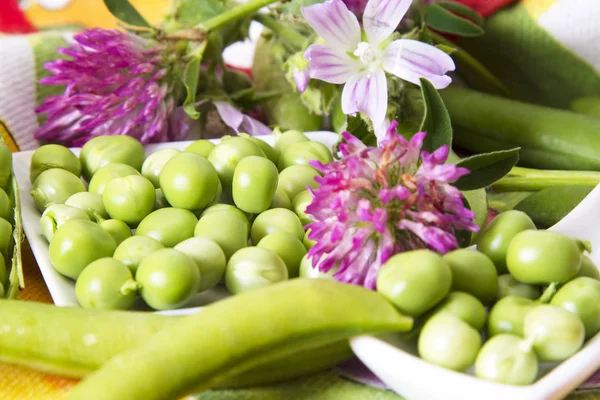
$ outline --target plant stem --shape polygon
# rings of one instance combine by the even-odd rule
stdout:
[[[228,23],[253,13],[257,11],[261,8],[277,2],[277,0],[251,0],[247,2],[230,9],[212,18],[197,26],[205,31],[211,31],[219,28]]]
[[[600,172],[590,171],[573,171],[551,170],[541,170],[518,167],[514,167],[510,172],[508,176],[501,179],[492,185],[493,190],[497,192],[524,191],[536,191],[551,187],[560,186],[585,186],[594,187],[600,183]]]
[[[542,303],[546,303],[550,302],[550,301],[556,292],[558,283],[556,282],[552,282],[544,291],[541,296],[537,301]]]
[[[256,14],[253,20],[255,20],[271,30],[281,37],[300,47],[304,45],[306,38],[300,34],[295,31],[284,26],[280,24],[272,18],[266,15]]]

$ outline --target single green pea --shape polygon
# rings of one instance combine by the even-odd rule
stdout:
[[[429,319],[422,328],[418,341],[418,350],[420,357],[429,362],[446,368],[458,371],[464,371],[470,367],[474,362],[481,347],[482,340],[480,334],[471,326],[454,315],[448,312],[440,312]]]
[[[328,279],[332,280],[334,279],[333,275],[336,273],[339,268],[337,267],[331,268],[329,271],[325,272],[320,271],[318,268],[312,265],[312,258],[308,258],[308,253],[302,259],[300,263],[299,273],[299,277],[303,278],[320,279]]]
[[[89,214],[85,211],[81,209],[69,206],[65,204],[52,204],[43,212],[39,222],[40,230],[49,243],[56,231],[60,227],[69,220],[74,219],[90,220]]]
[[[189,152],[194,153],[203,157],[208,158],[210,152],[214,149],[215,145],[214,143],[208,140],[204,139],[200,139],[195,141],[188,146],[183,152]]]
[[[192,237],[181,242],[174,247],[174,249],[186,254],[194,261],[199,270],[201,278],[199,290],[201,292],[217,285],[224,277],[226,266],[226,259],[225,254],[219,245],[214,241],[210,239],[199,237]]]
[[[8,191],[8,186],[11,176],[12,172],[13,158],[11,149],[2,141],[0,141],[0,188]]]
[[[600,272],[598,268],[590,258],[583,254],[582,258],[582,262],[581,267],[575,276],[576,277],[589,277],[600,281]]]
[[[38,211],[43,212],[50,204],[64,204],[67,199],[75,193],[86,191],[84,183],[75,175],[68,171],[62,169],[54,168],[42,172],[37,178],[33,184],[30,194]]]
[[[79,192],[70,196],[65,202],[66,205],[81,209],[87,212],[91,219],[96,221],[109,218],[108,213],[107,213],[101,196],[97,194],[88,192]]]
[[[306,207],[312,202],[313,198],[312,194],[307,190],[302,191],[294,198],[292,203],[294,212],[295,212],[304,226],[305,226],[313,222],[312,218],[306,214]]]
[[[212,201],[215,196],[217,191],[218,181],[217,172],[211,163],[205,158],[193,153],[184,152],[175,156],[168,161],[161,172],[160,177],[160,187],[166,199],[173,207],[182,208],[190,210],[199,210],[205,207]]]
[[[283,281],[288,279],[288,271],[284,262],[276,253],[266,248],[254,247],[249,247],[238,250],[229,260],[226,268],[225,277],[225,283],[227,288],[231,293],[235,294],[250,290],[257,289],[274,283]]]
[[[500,334],[487,341],[482,347],[475,361],[475,375],[480,378],[500,383],[512,385],[528,385],[534,382],[538,373],[538,359],[531,347],[526,345],[526,341],[517,336],[509,334]]]
[[[155,202],[154,209],[155,211],[161,209],[171,207],[171,206],[166,199],[161,189],[155,189]]]
[[[111,235],[117,245],[117,246],[121,243],[126,239],[132,236],[131,228],[124,222],[120,220],[114,219],[109,219],[103,221],[98,224],[104,230]]]
[[[140,293],[143,300],[151,307],[156,310],[165,310],[178,308],[188,303],[197,292],[200,285],[201,278],[199,270],[193,260],[185,254],[173,249],[164,248],[154,251],[151,256],[143,258],[136,272],[135,279],[141,286]]]
[[[105,257],[111,257],[116,249],[116,244],[113,238],[106,232],[96,224],[90,221],[79,219],[73,219],[64,223],[56,232],[50,242],[49,249],[50,261],[54,268],[61,274],[71,278],[76,279],[86,266],[97,259]]]
[[[12,226],[9,222],[2,218],[0,218],[0,254],[5,257],[7,257],[9,253],[9,247],[12,243],[13,237],[13,231]]]
[[[114,179],[132,175],[141,175],[139,171],[129,165],[121,163],[109,163],[98,169],[91,179],[88,188],[89,192],[102,196],[107,184]]]
[[[133,277],[129,269],[121,262],[110,257],[106,257],[94,261],[87,266],[81,273],[77,279],[75,286],[75,295],[78,302],[83,308],[127,310],[132,306],[136,296],[138,286]]]
[[[125,264],[134,276],[139,265],[144,258],[157,250],[164,248],[164,246],[159,242],[152,238],[144,236],[132,236],[122,241],[117,247],[113,254],[113,258]]]
[[[198,220],[194,214],[189,210],[177,208],[164,208],[152,212],[141,221],[136,230],[135,235],[141,235],[151,237],[158,241],[166,247],[172,247],[185,240],[194,236],[194,230]]]
[[[13,209],[11,202],[8,196],[5,191],[1,188],[0,189],[0,218],[3,218],[7,220],[11,220],[12,219]]]
[[[238,163],[244,158],[250,156],[255,156],[266,157],[260,147],[251,141],[242,137],[232,137],[226,140],[222,140],[210,153],[208,159],[214,167],[223,186],[225,192],[231,193],[234,171]]]
[[[517,234],[525,230],[532,230],[536,229],[535,225],[529,216],[521,211],[511,210],[502,213],[495,217],[485,228],[480,234],[477,241],[477,250],[487,255],[495,265],[499,275],[508,273],[506,262],[507,250],[510,243]]]
[[[496,268],[493,262],[484,254],[477,251],[465,249],[460,249],[447,253],[443,258],[450,267],[452,272],[452,290],[466,292],[473,295],[486,305],[491,303],[495,300],[498,289],[498,277]]]
[[[585,337],[585,326],[577,315],[555,305],[542,304],[537,306],[526,314],[524,322],[524,338],[533,340],[533,348],[541,361],[554,362],[562,361],[568,358],[580,350],[583,345]]]
[[[492,336],[504,333],[508,333],[522,337],[524,332],[524,320],[526,315],[535,307],[536,303],[528,298],[509,296],[501,299],[494,305],[490,311],[488,318],[487,331],[488,335]]]
[[[322,143],[309,141],[292,144],[286,147],[282,152],[279,158],[278,167],[281,171],[293,165],[307,165],[310,161],[317,160],[324,164],[332,162],[333,158],[330,150],[324,145]]]
[[[300,221],[294,212],[281,208],[270,209],[261,213],[257,216],[252,224],[250,237],[253,244],[257,244],[262,238],[271,233],[277,231],[284,231],[292,234],[300,240],[302,240],[305,232]]]
[[[64,169],[79,177],[81,174],[81,164],[79,159],[71,150],[64,146],[55,144],[49,144],[41,146],[35,150],[31,157],[29,178],[32,184],[43,171],[54,168]]]
[[[141,168],[141,174],[149,180],[150,180],[156,189],[160,187],[159,178],[161,172],[167,162],[172,158],[177,155],[181,153],[181,151],[177,149],[171,148],[166,148],[157,151],[149,155],[145,160]]]
[[[440,255],[428,250],[415,250],[397,254],[390,258],[381,268],[377,277],[377,291],[382,294],[403,313],[413,316],[419,316],[433,307],[443,299],[450,291],[452,283],[452,273],[448,265]]]
[[[138,140],[130,136],[124,135],[110,135],[108,136],[98,136],[88,141],[83,147],[79,157],[81,164],[83,177],[89,181],[99,168],[110,163],[120,163],[127,164],[139,171],[143,163],[145,156],[144,148]]]
[[[507,250],[506,263],[511,275],[520,282],[532,284],[549,284],[553,282],[564,283],[574,277],[581,267],[582,259],[582,251],[577,242],[569,237],[550,231],[542,231],[531,230],[518,233],[511,242]]]
[[[311,250],[309,249],[316,244],[316,240],[313,240],[308,237],[311,229],[307,229],[303,239],[303,243],[307,250]]]
[[[578,277],[564,284],[553,297],[550,304],[558,306],[577,315],[581,320],[585,326],[586,338],[590,338],[600,331],[600,281],[587,277]]]
[[[292,203],[289,198],[285,191],[282,187],[278,185],[274,194],[273,198],[271,202],[270,208],[283,208],[291,210],[292,208]]]
[[[306,187],[317,188],[318,184],[315,180],[315,178],[321,175],[313,168],[307,165],[293,165],[281,171],[279,178],[279,185],[287,194],[290,200],[292,200],[301,192],[308,188]]]
[[[271,203],[277,187],[278,179],[278,171],[276,166],[267,158],[256,156],[249,156],[239,161],[235,168],[232,184],[232,193],[234,202],[237,207],[243,211],[250,213],[260,213],[268,209]]]
[[[244,137],[251,141],[260,147],[264,153],[266,157],[276,165],[278,161],[279,157],[279,152],[265,141],[255,137],[249,135],[244,133],[240,133],[239,136]]]
[[[200,218],[194,230],[194,236],[207,238],[216,242],[222,249],[228,259],[240,249],[248,246],[248,239],[249,223],[246,217],[243,213],[235,211],[222,210],[208,213]]]
[[[271,250],[281,257],[287,268],[289,278],[294,278],[299,276],[300,263],[307,251],[302,242],[297,237],[290,233],[282,231],[276,231],[267,235],[258,242],[257,246]]]
[[[541,293],[540,288],[537,286],[532,285],[523,283],[516,280],[511,274],[505,274],[498,277],[498,289],[497,300],[505,297],[512,296],[521,297],[530,299],[534,300],[540,297]]]
[[[453,291],[440,303],[435,307],[431,313],[434,315],[440,312],[449,312],[468,324],[478,331],[482,330],[486,323],[487,314],[484,306],[479,299],[469,293],[457,291]]]
[[[292,144],[301,142],[310,141],[302,132],[295,130],[289,130],[284,132],[276,132],[277,138],[274,147],[276,151],[280,154],[284,151],[286,147]]]
[[[107,212],[111,218],[120,220],[131,226],[135,226],[141,222],[145,217],[153,211],[155,203],[155,190],[151,182],[142,176],[138,175],[132,175],[114,179],[107,184],[103,193],[103,202]]]
[[[204,209],[200,215],[202,217],[210,213],[218,211],[228,211],[239,214],[245,218],[249,221],[250,219],[250,215],[245,213],[238,208],[230,204],[226,204],[218,203]],[[250,226],[248,222],[248,233]]]

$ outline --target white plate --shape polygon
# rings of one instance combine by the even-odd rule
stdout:
[[[74,291],[74,281],[58,273],[50,264],[48,243],[41,233],[39,222],[41,215],[36,209],[30,195],[31,185],[29,181],[29,167],[33,151],[14,153],[13,162],[14,171],[21,194],[21,205],[23,228],[47,286],[54,302],[58,306],[78,306]],[[192,312],[200,307],[228,296],[228,292],[221,286],[200,293],[192,300],[187,309],[166,312],[162,314],[179,314]],[[311,140],[318,141],[330,147],[336,143],[338,137],[336,133],[322,131],[305,133]],[[164,148],[175,148],[183,150],[192,142],[188,141],[155,144],[146,146],[146,155]],[[271,135],[257,136],[273,146],[275,137]],[[134,305],[134,309],[147,310],[149,309],[140,300]],[[72,151],[78,156],[80,149],[76,148]],[[218,143],[220,139],[215,139],[211,142]]]

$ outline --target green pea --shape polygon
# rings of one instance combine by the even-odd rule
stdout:
[[[143,300],[151,307],[156,310],[165,310],[178,308],[188,303],[197,292],[200,285],[201,278],[199,270],[193,260],[185,254],[173,249],[164,248],[154,251],[150,257],[145,257],[141,262],[136,272],[135,279],[141,286],[140,293]]]
[[[75,286],[75,295],[78,302],[83,308],[128,310],[132,306],[136,296],[138,286],[133,277],[129,269],[121,262],[112,258],[109,257],[96,260],[89,264],[81,273],[77,279]]]
[[[132,236],[131,228],[124,222],[120,220],[114,219],[109,219],[99,223],[99,226],[104,230],[111,235],[117,245],[117,246],[121,243],[126,239]]]
[[[590,258],[584,255],[582,257],[582,262],[581,267],[575,276],[576,277],[589,277],[600,281],[600,272],[598,268]]]
[[[133,275],[135,275],[139,265],[144,258],[155,251],[165,247],[159,242],[152,238],[144,236],[132,236],[122,241],[117,247],[112,257],[126,265]]]
[[[215,145],[214,143],[208,140],[204,139],[200,139],[195,141],[188,146],[183,152],[189,152],[194,153],[203,157],[208,158],[210,152],[214,149]]]
[[[77,176],[66,170],[54,168],[42,172],[37,178],[33,184],[30,194],[38,211],[43,212],[50,204],[64,204],[67,199],[75,193],[86,191],[85,185]]]
[[[162,170],[167,162],[172,158],[177,155],[181,153],[181,151],[173,148],[166,148],[157,151],[149,155],[145,160],[141,168],[142,175],[151,181],[155,188],[160,188],[159,177]]]
[[[339,268],[335,267],[326,272],[322,272],[317,268],[312,266],[312,259],[309,259],[307,253],[302,259],[300,263],[299,274],[300,278],[323,279],[327,279],[334,280],[333,276]]]
[[[213,198],[209,204],[209,206],[222,203],[223,198],[224,198],[223,194],[222,185],[220,179],[217,179],[217,189],[215,194]]]
[[[304,142],[309,140],[302,132],[295,130],[289,130],[282,133],[276,132],[277,138],[274,146],[275,150],[279,153],[283,152],[287,146],[295,143]]]
[[[536,355],[523,339],[517,336],[508,334],[500,334],[487,341],[482,347],[477,356],[475,363],[475,375],[480,378],[500,383],[512,385],[528,385],[534,382],[538,373],[538,360]]]
[[[292,208],[292,204],[288,196],[285,191],[282,187],[278,185],[274,194],[273,198],[271,202],[270,208],[283,208],[291,210]]]
[[[9,246],[11,245],[13,238],[13,231],[12,226],[9,222],[2,218],[0,218],[0,253],[2,256],[7,257],[9,253]]]
[[[251,136],[247,134],[239,134],[240,137],[244,137],[251,141],[260,147],[264,153],[266,157],[276,165],[278,161],[279,157],[279,153],[276,149],[271,146],[266,142],[256,137]]]
[[[232,184],[232,193],[234,202],[237,207],[243,211],[250,213],[260,213],[268,209],[271,203],[277,187],[278,179],[278,171],[275,165],[271,161],[266,158],[257,156],[249,156],[239,161],[234,172]]]
[[[8,191],[8,184],[11,177],[13,160],[12,153],[11,149],[2,141],[0,141],[0,188]]]
[[[581,320],[585,326],[586,338],[590,338],[600,331],[600,281],[587,277],[578,277],[563,285],[553,297],[550,304],[558,306],[577,315]]]
[[[72,195],[67,199],[65,203],[66,205],[81,209],[87,212],[91,219],[97,220],[101,219],[105,219],[109,218],[103,203],[102,196],[94,193],[84,192],[79,192]]]
[[[532,285],[523,283],[518,281],[513,277],[509,274],[505,274],[498,277],[498,291],[497,300],[505,297],[512,296],[527,298],[533,300],[539,298],[541,294],[539,287]]]
[[[287,194],[290,200],[292,200],[301,192],[305,190],[309,187],[314,188],[318,187],[318,184],[314,178],[321,175],[313,168],[307,165],[293,165],[281,171],[279,178],[279,185]]]
[[[102,196],[107,184],[114,179],[132,175],[140,175],[140,172],[131,166],[123,163],[109,163],[98,169],[91,179],[88,188],[89,192]]]
[[[544,304],[537,306],[527,313],[524,322],[524,337],[533,339],[533,348],[541,361],[554,362],[562,361],[568,358],[580,350],[583,345],[585,337],[585,328],[582,322],[577,315],[557,306]]]
[[[496,297],[498,289],[498,275],[494,264],[486,255],[477,251],[464,249],[460,249],[447,253],[443,258],[450,267],[452,272],[452,290],[466,292],[473,295],[486,305],[492,303]]]
[[[516,335],[522,337],[524,332],[524,320],[527,313],[535,307],[536,303],[531,300],[526,298],[509,296],[501,299],[494,305],[490,311],[488,318],[487,331],[489,336],[505,333]]]
[[[0,189],[0,218],[3,218],[7,220],[11,220],[13,211],[12,205],[10,200],[8,196],[5,191],[1,188]]]
[[[190,210],[199,210],[205,207],[212,201],[216,194],[218,185],[218,179],[216,170],[207,159],[196,154],[184,152],[175,156],[168,161],[161,172],[160,177],[160,187],[166,199],[173,207],[182,208]]]
[[[464,371],[470,367],[474,362],[482,343],[480,334],[471,326],[457,317],[447,312],[442,312],[435,315],[428,320],[423,327],[419,336],[418,343],[418,350],[420,357],[429,362],[446,368],[458,371]]]
[[[481,302],[474,296],[465,292],[455,291],[450,293],[442,302],[433,309],[432,316],[440,312],[449,312],[468,324],[478,331],[482,330],[485,326],[487,315],[485,308]]]
[[[194,230],[194,236],[207,238],[216,242],[222,249],[227,259],[240,249],[248,246],[248,233],[249,223],[245,215],[240,212],[223,210],[209,213],[200,218]]]
[[[307,190],[305,190],[297,194],[292,203],[294,212],[296,213],[303,225],[307,225],[314,221],[311,217],[305,213],[306,207],[312,202],[313,198],[312,194]]]
[[[257,216],[252,224],[251,231],[251,240],[253,244],[257,244],[262,238],[271,233],[277,231],[284,231],[292,234],[300,240],[302,240],[304,235],[304,230],[300,221],[294,212],[281,208],[276,208],[265,211]]]
[[[201,213],[201,217],[202,217],[210,213],[218,211],[229,211],[237,214],[249,220],[249,215],[245,213],[238,208],[232,205],[228,204],[223,204],[219,203],[211,206],[207,208]],[[250,226],[248,222],[247,229],[249,231]]]
[[[303,238],[303,243],[307,250],[308,250],[317,243],[316,242],[315,240],[309,239],[308,235],[309,235],[311,229],[309,227],[306,232]]]
[[[69,220],[74,219],[90,220],[89,215],[83,210],[63,204],[52,204],[43,212],[39,222],[40,230],[45,238],[50,241],[58,228],[59,228]]]
[[[83,177],[89,181],[99,168],[110,163],[120,163],[127,164],[139,171],[143,163],[145,156],[144,148],[138,140],[130,136],[124,135],[113,135],[111,136],[98,136],[88,141],[82,148],[79,158],[81,162]]]
[[[288,271],[284,262],[276,253],[268,249],[257,247],[249,247],[238,250],[229,260],[226,268],[225,277],[225,283],[227,288],[231,293],[235,294],[250,290],[257,289],[274,283],[283,281],[288,279]]]
[[[43,171],[54,168],[64,169],[79,177],[81,174],[81,164],[79,158],[69,149],[61,145],[53,144],[48,144],[42,146],[35,150],[31,157],[29,178],[32,184]]]
[[[189,210],[177,208],[164,208],[152,212],[141,221],[136,230],[136,235],[149,236],[158,241],[166,247],[173,247],[177,244],[185,240],[194,236],[194,230],[198,220],[194,214]]]
[[[155,203],[155,190],[151,182],[142,176],[136,175],[131,175],[124,177],[114,179],[107,184],[103,194],[103,202],[107,212],[111,218],[118,219],[126,223],[131,226],[135,226],[153,211]]]
[[[155,202],[154,209],[155,211],[161,209],[171,207],[171,206],[166,199],[161,189],[155,189]]]
[[[222,140],[209,154],[208,159],[214,167],[223,186],[224,191],[231,193],[234,171],[238,163],[244,158],[250,156],[256,156],[265,157],[265,155],[258,145],[249,140],[242,137],[232,137],[226,140]]]
[[[582,261],[582,252],[577,242],[569,237],[550,231],[539,231],[532,230],[520,232],[514,237],[507,250],[506,264],[512,276],[520,282],[532,284],[548,284],[554,282],[563,283],[573,278],[580,268]]]
[[[330,150],[324,145],[322,143],[309,141],[292,144],[286,147],[281,154],[278,163],[278,169],[283,170],[293,165],[304,165],[313,160],[317,160],[325,164],[332,162],[333,158]]]
[[[96,224],[90,221],[78,219],[72,219],[63,224],[56,232],[50,242],[49,249],[50,261],[54,268],[61,274],[71,278],[76,279],[84,268],[92,262],[100,258],[112,256],[116,248],[116,244],[113,238]]]
[[[304,246],[300,240],[292,234],[284,231],[276,231],[269,234],[258,242],[257,247],[265,248],[273,251],[283,260],[287,268],[289,278],[299,277],[300,262],[307,252]]]
[[[219,245],[214,241],[206,238],[196,237],[192,237],[181,242],[174,247],[174,249],[186,254],[194,261],[199,270],[201,278],[199,289],[200,293],[217,285],[224,277],[226,266],[226,259],[225,254]]]
[[[382,294],[403,313],[413,316],[419,316],[433,307],[443,299],[450,291],[452,283],[452,274],[450,268],[441,256],[429,250],[415,250],[397,254],[390,258],[381,268],[377,277],[377,291]]]
[[[507,250],[510,243],[517,234],[525,230],[532,230],[536,229],[535,225],[529,216],[521,211],[511,210],[500,214],[491,221],[480,234],[477,241],[477,250],[487,255],[495,265],[499,275],[504,274],[508,272],[506,261]]]

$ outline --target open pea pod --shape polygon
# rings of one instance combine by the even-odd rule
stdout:
[[[409,330],[413,324],[413,319],[402,315],[378,293],[360,287],[327,280],[311,279],[293,279],[289,281],[242,293],[212,304],[196,314],[179,320],[159,332],[144,343],[111,359],[99,370],[86,378],[70,392],[68,399],[86,399],[135,400],[170,399],[218,386],[257,367],[271,364],[297,353],[318,349],[357,335]]]

